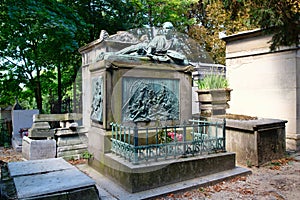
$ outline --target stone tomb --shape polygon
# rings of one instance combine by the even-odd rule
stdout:
[[[189,65],[185,56],[178,52],[166,50],[162,53],[153,51],[152,42],[162,39],[165,41],[162,35],[156,36],[148,43],[151,51],[145,50],[145,43],[140,41],[128,32],[122,32],[115,35],[103,37],[79,49],[83,59],[82,75],[83,83],[83,124],[88,130],[88,150],[94,156],[89,161],[89,165],[118,183],[129,192],[137,192],[185,180],[235,168],[235,153],[223,153],[214,155],[177,159],[159,162],[151,162],[135,165],[111,153],[111,122],[130,126],[145,127],[167,126],[183,124],[192,118],[192,76],[193,66]]]
[[[236,159],[237,163],[244,165],[253,166],[260,166],[269,162],[273,160],[282,158],[286,155],[286,150],[285,125],[288,121],[283,120],[264,118],[249,120],[240,120],[226,119],[226,146],[227,150],[236,153]]]
[[[73,166],[61,158],[54,158],[50,159],[19,162],[8,163],[7,168],[8,173],[1,177],[2,184],[1,187],[3,191],[8,191],[9,182],[12,181],[15,188],[10,188],[10,198],[17,199],[28,199],[26,200],[35,199],[45,200],[58,199],[78,199],[79,196],[80,199],[99,200],[99,196],[98,191],[93,180]]]

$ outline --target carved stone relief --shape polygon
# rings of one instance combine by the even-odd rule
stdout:
[[[160,121],[171,120],[179,120],[179,80],[175,79],[167,79],[145,78],[139,78],[127,77],[123,79],[123,85],[122,92],[123,97],[122,110],[122,120],[125,121],[144,122],[160,120]]]
[[[91,106],[92,108],[91,115],[91,119],[96,121],[101,122],[103,121],[103,77],[100,76],[92,79],[92,102]]]

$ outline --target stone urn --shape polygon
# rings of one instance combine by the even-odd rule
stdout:
[[[229,106],[228,101],[230,101],[230,94],[232,90],[233,89],[226,88],[222,88],[220,89],[206,89],[196,90],[198,97],[199,106],[201,115],[206,116],[218,115],[222,115],[226,113],[226,109],[230,107]]]

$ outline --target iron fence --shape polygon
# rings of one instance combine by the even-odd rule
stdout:
[[[115,123],[111,123],[112,129],[112,135],[111,139],[112,143],[111,151],[114,153],[135,164],[139,164],[143,162],[164,160],[169,159],[175,159],[185,157],[222,152],[226,152],[225,145],[225,120],[219,120],[212,122],[197,120],[190,120],[188,124],[172,126],[165,126],[145,128],[136,126],[132,127],[120,125]]]

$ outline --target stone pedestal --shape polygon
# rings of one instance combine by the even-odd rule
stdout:
[[[28,137],[24,138],[23,142],[26,146],[23,152],[24,157],[30,160],[39,159],[52,158],[56,156],[58,157],[71,158],[78,158],[80,154],[87,150],[87,139],[85,134],[86,132],[83,127],[78,127],[77,123],[72,124],[75,120],[79,120],[81,118],[81,114],[73,113],[69,113],[65,114],[39,114],[33,116],[33,125],[29,130]],[[49,122],[60,122],[62,128],[54,129],[50,127]],[[53,138],[57,139],[57,145],[56,142]],[[71,123],[72,125],[75,127],[71,127]],[[49,151],[47,154],[47,149]]]
[[[196,90],[197,94],[198,94],[199,110],[201,114],[201,115],[206,116],[219,115],[223,115],[226,113],[226,109],[230,107],[229,106],[228,101],[230,101],[230,95],[231,89],[213,89],[209,90]]]
[[[28,133],[28,137],[33,138],[46,138],[50,137],[53,138],[54,136],[54,129],[51,129],[51,128],[48,122],[34,122],[34,123],[30,129],[29,129]]]
[[[22,147],[22,154],[25,159],[30,160],[34,160],[51,158],[55,158],[56,154],[56,142],[54,139],[44,140],[39,140],[31,139],[28,137],[24,136],[23,138]]]
[[[56,129],[56,138],[55,136],[57,143],[57,157],[62,157],[66,159],[79,158],[82,154],[83,153],[87,151],[87,149],[88,139],[86,135],[87,131],[84,127],[77,127],[72,130],[68,128],[64,128]]]

